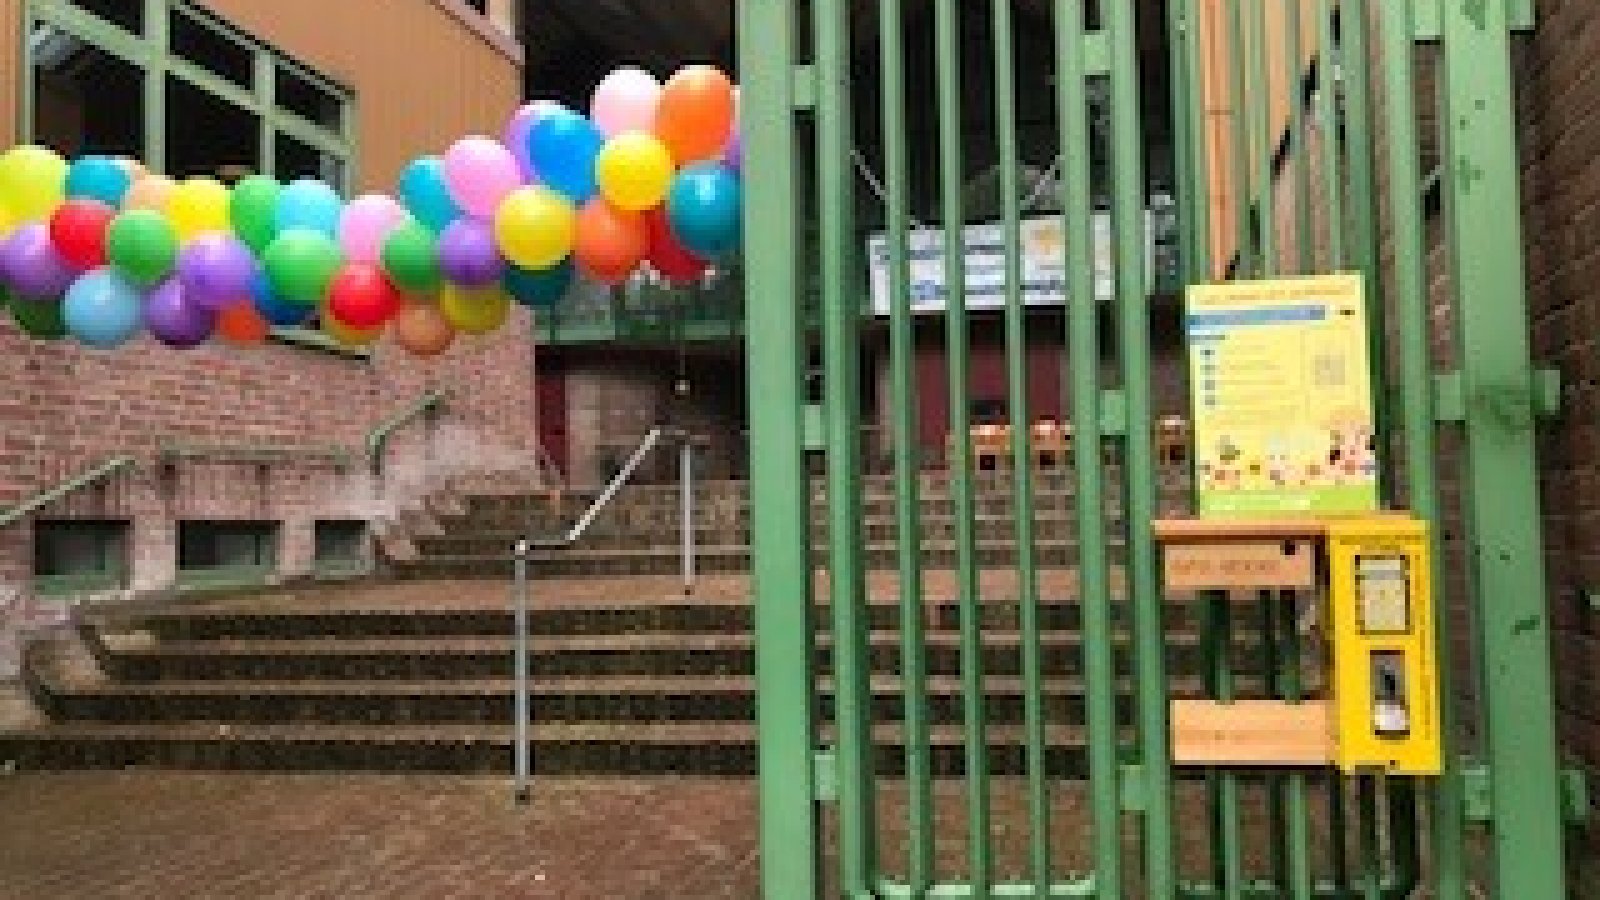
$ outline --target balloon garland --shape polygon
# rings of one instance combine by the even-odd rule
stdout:
[[[43,340],[69,336],[92,348],[113,349],[146,332],[170,347],[194,347],[214,337],[239,344],[264,340],[272,327],[299,327],[313,319],[342,345],[368,345],[386,333],[418,358],[442,354],[460,334],[488,334],[504,325],[512,302],[543,310],[557,305],[580,276],[605,284],[621,283],[646,267],[668,282],[688,283],[739,250],[742,160],[736,88],[725,74],[709,66],[684,67],[664,84],[637,67],[614,70],[595,89],[587,116],[547,100],[528,104],[514,113],[500,139],[473,135],[404,167],[393,197],[370,193],[347,203],[326,183],[306,178],[286,184],[255,175],[229,187],[206,177],[174,182],[131,160],[95,155],[68,161],[42,146],[17,146],[0,155],[0,304],[30,336]]]

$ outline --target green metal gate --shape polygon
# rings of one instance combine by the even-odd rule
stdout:
[[[762,875],[766,897],[1404,897],[1419,887],[1453,900],[1481,883],[1494,898],[1562,898],[1562,841],[1534,448],[1544,380],[1530,367],[1508,50],[1513,29],[1531,26],[1531,3],[1514,0],[809,0],[739,0],[738,7],[747,168],[746,276],[759,698]],[[1469,654],[1445,662],[1447,695],[1473,697],[1474,730],[1447,714],[1449,769],[1440,779],[1342,778],[1324,773],[1175,771],[1169,750],[1168,700],[1184,690],[1228,701],[1247,689],[1293,701],[1303,689],[1296,627],[1265,597],[1256,622],[1233,622],[1239,604],[1211,597],[1191,622],[1174,616],[1162,596],[1151,526],[1161,497],[1153,437],[1152,328],[1177,302],[1157,294],[1145,262],[1152,170],[1165,175],[1179,214],[1182,281],[1353,270],[1366,274],[1377,379],[1386,500],[1435,522],[1441,660],[1470,626]],[[1048,476],[1034,473],[1027,427],[1012,427],[1010,476],[976,473],[968,440],[953,440],[946,477],[928,478],[919,447],[908,253],[916,212],[942,223],[948,296],[962,297],[968,157],[993,158],[1000,176],[1009,421],[1027,424],[1026,332],[1042,326],[1023,306],[1020,162],[1044,143],[1053,159],[1069,275],[1065,323],[1073,454],[1060,488],[1073,498],[1066,527],[1034,509]],[[872,493],[861,450],[862,210],[881,217],[889,248],[888,407],[892,415],[893,603],[869,600],[864,499]],[[952,434],[969,434],[969,311],[949,303],[942,314]],[[998,485],[1010,490],[1006,587],[993,588],[979,531],[979,500]],[[954,570],[935,591],[919,517],[936,493],[949,512]],[[826,594],[814,595],[809,449],[825,456]],[[1115,294],[1098,308],[1092,222],[1097,208],[1111,213]],[[1038,549],[1055,528],[1075,537],[1069,589],[1055,597]],[[1429,270],[1429,203],[1441,199],[1445,273]],[[881,197],[869,194],[856,134],[869,124],[878,139],[865,168],[881,171]],[[1440,537],[1457,518],[1441,501],[1440,482],[1459,485],[1462,542]],[[805,368],[813,341],[824,359],[820,404],[806,394]],[[1418,114],[1418,67],[1438,83],[1436,114]],[[1434,321],[1431,281],[1448,282],[1451,320]],[[1015,635],[1014,658],[994,646],[1001,632]],[[1170,108],[1161,142],[1145,133]],[[951,620],[949,647],[929,631]]]

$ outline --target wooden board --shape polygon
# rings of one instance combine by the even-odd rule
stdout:
[[[1273,767],[1320,767],[1332,764],[1335,747],[1328,703],[1320,700],[1292,704],[1281,701],[1255,700],[1225,704],[1207,700],[1178,700],[1172,702],[1171,713],[1174,764],[1185,765]]]
[[[1257,588],[1308,589],[1314,588],[1317,568],[1315,546],[1311,539],[1295,539],[1184,543],[1169,543],[1162,548],[1165,587],[1171,591],[1228,590]]]
[[[1152,525],[1155,538],[1161,543],[1183,543],[1247,541],[1252,540],[1313,539],[1325,536],[1328,526],[1328,519],[1304,518],[1275,518],[1220,520],[1184,518],[1155,520]]]

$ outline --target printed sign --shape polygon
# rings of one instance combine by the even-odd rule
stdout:
[[[1343,274],[1301,279],[1194,286],[1188,293],[1186,329],[1189,349],[1199,511],[1203,518],[1370,512],[1378,508],[1377,471],[1364,301],[1360,276]]]

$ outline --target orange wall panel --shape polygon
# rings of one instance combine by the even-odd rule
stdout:
[[[21,11],[23,0],[0,0],[0,148],[8,147],[15,143],[17,133],[18,105],[21,87],[20,55],[21,51]]]

